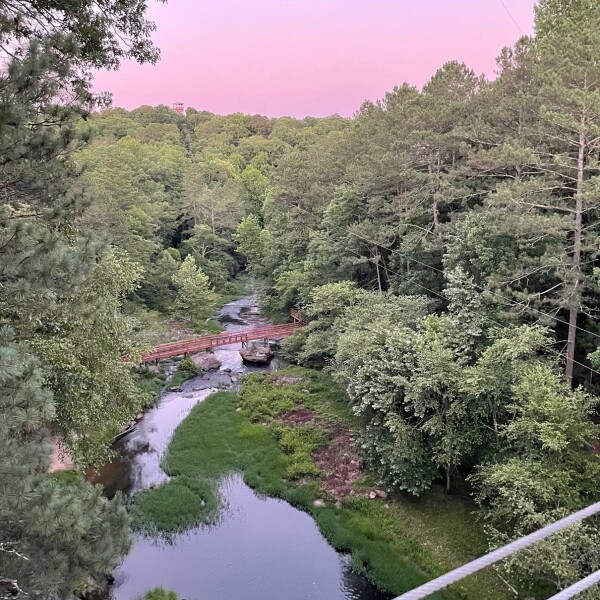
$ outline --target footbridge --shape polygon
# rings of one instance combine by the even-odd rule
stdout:
[[[244,345],[251,341],[260,340],[281,339],[290,335],[305,325],[297,309],[292,309],[291,314],[293,322],[283,324],[241,329],[217,334],[195,337],[175,342],[158,345],[149,352],[142,354],[141,362],[146,363],[183,355],[191,354],[217,347],[240,343]]]

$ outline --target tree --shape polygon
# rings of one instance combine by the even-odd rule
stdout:
[[[158,587],[151,590],[144,595],[144,600],[177,600],[177,596],[174,592],[165,590],[165,589]]]
[[[122,361],[123,356],[135,357],[140,351],[132,345],[131,321],[121,314],[121,306],[124,298],[136,289],[141,272],[138,266],[125,256],[110,251],[101,258],[87,281],[81,284],[75,292],[64,299],[31,341],[31,347],[41,359],[46,383],[54,393],[56,409],[56,431],[80,468],[91,464],[99,466],[110,456],[110,443],[119,430],[137,414],[148,399],[135,384],[131,372],[131,365]]]
[[[177,296],[175,301],[174,308],[177,314],[183,317],[191,318],[194,322],[198,322],[215,301],[215,295],[210,285],[208,278],[196,264],[196,262],[192,255],[188,255],[183,262],[176,273],[173,276],[173,282],[177,289]]]
[[[593,241],[584,232],[584,228],[593,232],[600,204],[597,199],[597,156],[600,137],[600,54],[600,7],[577,1],[570,4],[565,14],[556,19],[547,15],[560,3],[548,2],[537,11],[536,17],[541,28],[539,43],[540,50],[539,75],[541,82],[541,102],[540,113],[545,125],[544,133],[558,147],[550,166],[557,174],[555,193],[565,198],[571,218],[572,248],[571,253],[571,266],[565,278],[566,306],[568,313],[568,337],[566,351],[566,376],[568,381],[572,381],[576,348],[577,326],[586,280],[582,267],[582,253],[593,252],[597,256],[597,236],[592,233]],[[546,33],[545,28],[549,19],[554,23]]]
[[[119,497],[109,502],[102,494],[102,489],[78,478],[76,482],[68,484],[47,473],[50,463],[50,436],[47,424],[55,415],[52,393],[43,386],[43,377],[39,364],[23,344],[15,342],[13,332],[6,325],[0,329],[0,465],[0,491],[2,498],[0,509],[0,597],[5,598],[28,594],[29,598],[70,597],[76,589],[84,590],[90,577],[101,583],[105,575],[111,572],[117,561],[129,548],[126,513]]]
[[[248,263],[248,267],[250,271],[260,272],[265,255],[264,241],[259,220],[256,215],[249,215],[240,222],[234,235],[234,240],[237,242],[239,251],[246,256]]]
[[[54,40],[56,50],[61,52],[60,42],[64,41],[65,32],[70,32],[77,50],[81,66],[104,67],[116,68],[123,59],[134,59],[139,62],[155,62],[160,54],[149,37],[155,28],[154,24],[146,19],[147,0],[85,0],[76,4],[65,3],[60,0],[37,0],[30,2],[21,2],[17,0],[8,0],[3,2],[0,17],[0,38],[6,41],[15,40],[17,44],[24,40],[45,38]]]
[[[72,153],[85,140],[76,127],[98,101],[90,92],[89,72],[92,67],[115,66],[125,56],[151,61],[156,55],[147,35],[151,27],[145,18],[145,1],[67,3],[50,1],[23,2],[9,0],[0,7],[0,43],[3,67],[0,77],[0,189],[3,201],[0,211],[0,474],[0,589],[2,597],[22,592],[32,598],[67,598],[84,589],[90,576],[101,582],[128,548],[127,514],[119,499],[108,501],[99,489],[82,480],[69,485],[46,473],[50,464],[49,427],[56,415],[55,404],[65,398],[53,398],[45,380],[45,368],[33,354],[35,342],[52,328],[51,316],[65,311],[64,305],[93,274],[99,249],[78,221],[87,199],[76,181],[78,170]]]
[[[494,460],[482,465],[472,479],[477,489],[477,501],[485,508],[483,513],[493,545],[500,545],[538,529],[597,500],[599,495],[593,482],[598,477],[600,466],[596,454],[589,451],[598,439],[598,427],[589,419],[599,401],[579,390],[572,391],[548,365],[539,364],[531,367],[524,372],[513,388],[513,403],[507,407],[512,416],[500,429],[506,450]],[[564,588],[600,567],[599,536],[596,522],[587,520],[506,560],[502,567],[525,581],[548,583],[557,588]]]
[[[242,172],[239,177],[240,184],[243,201],[245,202],[247,209],[260,218],[262,215],[263,206],[269,189],[269,180],[259,169],[253,166],[249,165]]]

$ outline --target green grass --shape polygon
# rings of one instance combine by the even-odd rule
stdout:
[[[136,498],[131,511],[132,525],[136,530],[148,533],[171,533],[183,530],[193,525],[212,522],[218,513],[218,502],[213,482],[203,481],[197,478],[178,477],[170,480],[159,487],[142,492]]]
[[[282,498],[311,514],[327,539],[337,549],[351,552],[355,568],[363,572],[383,589],[399,594],[485,553],[487,548],[485,536],[473,517],[474,506],[467,500],[446,495],[441,489],[435,489],[417,499],[406,496],[386,502],[374,501],[358,496],[347,499],[340,508],[329,502],[323,507],[314,507],[313,500],[322,497],[317,481],[309,476],[315,473],[309,450],[322,443],[322,434],[309,425],[304,425],[296,432],[278,422],[276,416],[299,404],[310,407],[323,419],[354,423],[340,389],[325,374],[295,367],[278,373],[291,377],[303,377],[297,384],[278,386],[266,375],[253,375],[246,378],[239,400],[232,392],[219,392],[195,407],[176,430],[163,462],[163,467],[174,479],[163,486],[147,492],[136,501],[137,523],[144,523],[146,529],[182,530],[209,517],[197,512],[200,496],[194,501],[189,493],[178,489],[179,482],[203,481],[203,500],[208,508],[218,501],[214,495],[221,477],[234,472],[242,473],[246,482],[260,493]],[[430,597],[436,599],[507,600],[513,597],[497,576],[489,570],[465,580],[453,591]],[[307,470],[300,486],[295,479],[299,473],[293,469]],[[302,457],[309,459],[310,463],[301,464]],[[184,507],[178,516],[179,504]]]
[[[66,486],[77,484],[83,480],[83,476],[79,471],[72,469],[65,469],[67,470],[57,471],[52,473],[51,477],[62,484]]]

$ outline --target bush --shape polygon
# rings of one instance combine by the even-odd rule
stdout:
[[[168,591],[160,587],[158,587],[151,590],[145,594],[143,600],[178,600],[176,593],[172,591]]]
[[[177,368],[170,381],[171,386],[176,387],[188,379],[197,375],[202,371],[199,369],[191,358],[185,357],[178,363]]]

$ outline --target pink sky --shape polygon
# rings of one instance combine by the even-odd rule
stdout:
[[[112,91],[115,105],[130,109],[143,104],[169,104],[179,100],[188,106],[221,114],[240,112],[273,116],[289,115],[297,117],[339,114],[350,117],[364,100],[381,98],[385,92],[406,81],[421,87],[443,63],[449,60],[463,61],[477,72],[493,77],[496,57],[503,46],[512,45],[522,33],[532,32],[534,0],[170,0],[166,5],[151,1],[150,16],[159,26],[154,38],[162,53],[162,59],[156,66],[127,63],[117,72],[99,72],[95,81],[96,91]],[[501,3],[506,4],[515,24]]]

